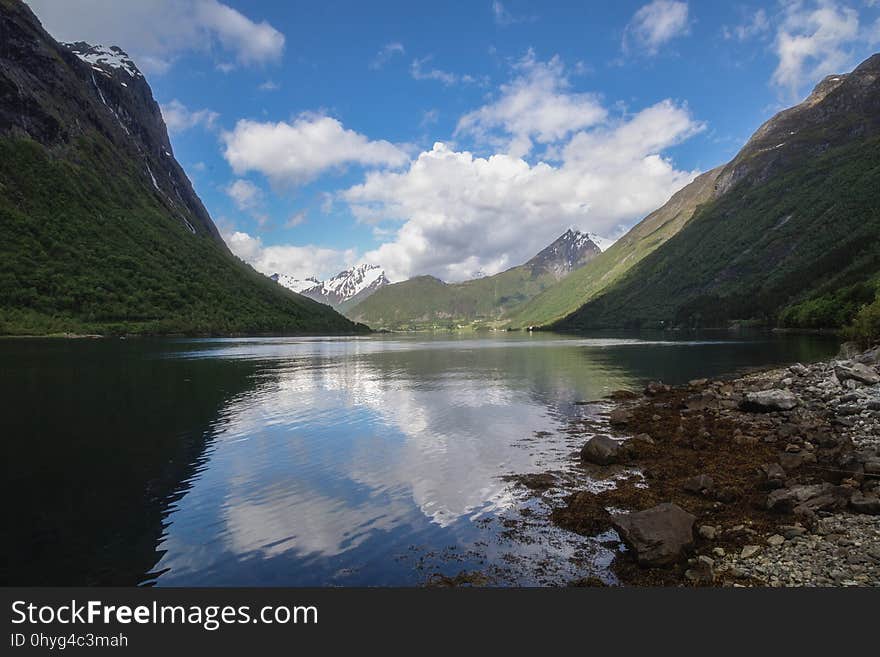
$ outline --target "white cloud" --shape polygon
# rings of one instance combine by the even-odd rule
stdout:
[[[850,68],[854,64],[852,46],[859,41],[870,41],[870,36],[860,31],[858,11],[831,0],[812,2],[793,0],[786,3],[782,21],[776,35],[775,49],[779,62],[772,78],[773,83],[790,91],[791,95],[797,95],[805,84],[814,84],[823,76]]]
[[[279,60],[283,52],[285,36],[266,21],[257,22],[218,0],[139,0],[135,3],[113,0],[26,0],[47,29],[59,41],[83,41],[118,45],[131,54],[139,68],[148,73],[162,73],[170,67],[177,56],[187,51],[213,51],[215,56],[224,58],[224,65],[228,67],[230,58],[238,65],[258,65]]]
[[[375,70],[380,69],[396,55],[403,55],[405,52],[404,46],[398,42],[393,42],[385,45],[374,57],[371,61],[369,67]]]
[[[316,276],[323,279],[354,265],[356,254],[355,250],[334,250],[311,245],[301,246],[280,245],[274,246],[264,246],[261,239],[241,231],[230,231],[223,234],[224,239],[232,252],[264,274],[283,273],[298,278],[305,278],[309,276]]]
[[[227,195],[232,198],[239,210],[245,211],[254,209],[262,204],[263,198],[262,190],[250,181],[243,179],[238,179],[225,188]]]
[[[172,134],[180,133],[197,126],[201,126],[207,129],[213,129],[220,114],[209,109],[193,110],[189,109],[177,99],[173,99],[170,103],[159,105],[168,130]]]
[[[641,217],[663,204],[672,193],[693,179],[697,172],[679,171],[660,153],[703,129],[686,108],[665,100],[634,115],[578,132],[558,147],[563,162],[557,167],[541,162],[534,164],[505,153],[482,158],[465,151],[455,151],[440,142],[421,154],[405,172],[374,172],[342,195],[362,221],[402,220],[395,239],[364,255],[363,261],[384,265],[393,281],[425,273],[447,280],[464,280],[481,271],[492,274],[525,261],[571,226],[605,235],[618,233],[620,226]]]
[[[301,225],[307,221],[307,213],[304,209],[293,214],[285,223],[285,228],[292,228]]]
[[[512,14],[499,0],[494,0],[491,5],[494,22],[501,27],[506,27],[514,24],[534,21],[536,18],[529,16],[521,16]]]
[[[446,87],[460,83],[466,84],[477,83],[477,78],[467,74],[458,74],[435,68],[425,68],[433,58],[431,55],[420,59],[414,59],[411,64],[410,71],[412,78],[416,80],[432,80],[442,82]]]
[[[259,122],[251,120],[239,120],[232,131],[224,133],[222,137],[225,144],[224,157],[238,175],[251,171],[261,172],[277,184],[303,184],[313,179],[320,173],[349,164],[369,166],[401,166],[410,159],[401,148],[385,140],[373,141],[352,130],[347,129],[336,119],[323,115],[303,114],[292,122]]]
[[[624,30],[623,49],[628,52],[637,51],[642,54],[655,55],[661,46],[675,38],[688,34],[689,30],[689,22],[688,18],[689,10],[687,2],[670,0],[656,0],[641,7],[635,14]]]
[[[261,91],[275,91],[281,88],[281,85],[272,80],[268,80],[258,85],[258,89]]]
[[[746,41],[756,37],[762,36],[768,33],[771,27],[769,18],[766,11],[762,8],[757,10],[746,22],[731,28],[726,26],[722,27],[722,34],[725,39],[730,40]]]
[[[512,156],[524,156],[532,150],[532,139],[542,144],[558,141],[574,131],[596,124],[605,119],[607,113],[595,95],[571,93],[561,60],[556,57],[545,63],[537,61],[531,51],[514,66],[518,74],[512,82],[501,86],[501,93],[496,101],[462,116],[456,128],[456,135],[472,135],[482,142],[505,148]]]

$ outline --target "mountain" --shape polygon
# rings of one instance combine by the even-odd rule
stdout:
[[[381,267],[373,265],[361,264],[339,273],[324,282],[312,277],[302,280],[281,274],[273,274],[270,278],[282,285],[312,299],[328,305],[342,312],[366,299],[378,290],[390,283]]]
[[[590,236],[573,230],[568,230],[550,245],[524,264],[494,275],[459,283],[446,283],[431,276],[420,276],[384,287],[365,300],[348,308],[345,312],[353,320],[367,323],[375,328],[420,328],[443,327],[474,323],[490,323],[499,321],[507,311],[526,301],[598,256],[601,252]]]
[[[275,273],[268,278],[293,291],[301,294],[310,289],[321,285],[321,281],[314,277],[309,277],[305,279],[298,279],[288,275],[284,274]]]
[[[710,192],[688,194],[701,198],[689,222],[611,284],[598,289],[595,276],[588,281],[595,289],[587,303],[552,326],[563,329],[621,326],[722,326],[735,319],[805,327],[835,327],[849,322],[860,307],[874,299],[880,287],[880,54],[875,54],[850,73],[825,77],[805,101],[774,116],[759,129],[730,163],[706,175],[715,179]]]
[[[652,213],[595,258],[568,276],[512,311],[507,317],[510,327],[540,326],[550,324],[565,317],[625,275],[631,268],[677,233],[690,220],[698,206],[714,197],[716,193],[715,183],[721,169],[716,169],[703,174],[672,196],[666,204]]]
[[[28,7],[19,0],[0,0],[0,232],[0,333],[155,333],[346,332],[364,330],[325,306],[280,288],[231,254],[174,155],[161,112],[143,75],[122,49],[78,43],[61,46],[45,32]]]

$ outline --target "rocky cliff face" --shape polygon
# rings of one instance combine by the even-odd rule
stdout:
[[[874,54],[850,73],[831,75],[820,81],[808,98],[799,104],[776,114],[758,129],[734,159],[725,166],[717,181],[716,196],[722,195],[744,180],[759,184],[802,160],[820,155],[832,145],[839,146],[857,139],[865,139],[880,132],[880,54]]]
[[[117,333],[177,334],[330,333],[365,331],[324,305],[280,287],[231,254],[175,158],[161,113],[144,76],[121,48],[77,43],[63,45],[52,39],[22,0],[0,0],[0,291],[0,334]]]
[[[525,266],[531,268],[535,276],[545,273],[551,273],[558,279],[562,278],[583,265],[599,254],[601,250],[592,239],[590,235],[569,229],[552,243],[527,262]]]
[[[49,148],[60,148],[91,132],[98,132],[127,156],[140,162],[144,181],[153,188],[161,203],[193,233],[208,235],[226,250],[219,232],[193,189],[189,179],[175,159],[161,112],[144,77],[124,51],[117,47],[94,46],[85,43],[59,44],[46,33],[25,4],[11,0],[0,2],[0,135],[25,135]]]

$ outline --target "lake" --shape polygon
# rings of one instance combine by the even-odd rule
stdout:
[[[653,378],[676,384],[693,378],[734,374],[749,368],[831,357],[838,341],[824,337],[765,334],[604,334],[577,336],[542,333],[491,333],[487,334],[383,335],[355,338],[0,340],[2,427],[9,490],[4,525],[3,584],[332,586],[421,585],[433,576],[481,571],[498,585],[562,584],[589,567],[601,570],[612,554],[539,522],[514,537],[509,530],[515,520],[540,514],[539,503],[503,478],[507,475],[573,467],[572,454],[586,439],[567,430],[573,421],[600,415],[606,406],[587,404],[618,388],[637,388]]]

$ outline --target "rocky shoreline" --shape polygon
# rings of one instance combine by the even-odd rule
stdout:
[[[614,528],[621,541],[611,568],[621,583],[632,585],[743,586],[880,586],[880,347],[860,353],[844,349],[836,360],[759,372],[731,380],[696,380],[678,388],[651,382],[642,393],[618,390],[610,396],[616,403],[608,415],[608,435],[592,435],[580,451],[580,464],[594,480],[616,480],[613,489],[572,492],[549,516],[555,525],[591,537]],[[596,584],[596,578],[581,583]]]

